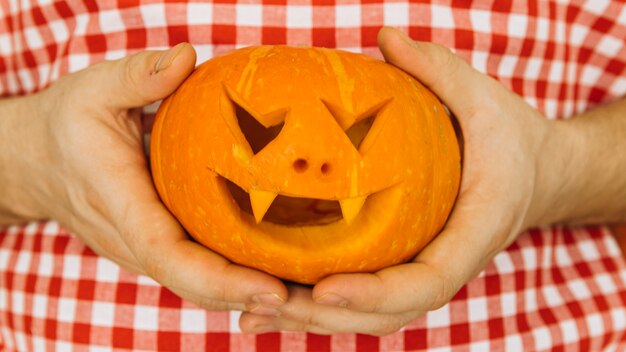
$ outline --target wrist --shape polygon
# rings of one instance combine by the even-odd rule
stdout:
[[[551,130],[542,153],[542,157],[538,167],[538,184],[542,185],[538,190],[543,201],[543,205],[536,214],[536,225],[544,225],[558,223],[583,224],[603,223],[626,220],[626,156],[623,151],[626,150],[626,101],[621,101],[591,110],[568,120],[550,121]]]
[[[36,175],[42,175],[43,161],[47,159],[46,149],[41,147],[44,140],[44,127],[37,109],[37,97],[33,95],[24,97],[8,98],[0,100],[0,195],[0,224],[8,224],[46,218],[36,196],[43,186],[43,178]]]

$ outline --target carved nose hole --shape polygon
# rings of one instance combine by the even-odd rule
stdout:
[[[327,163],[323,163],[320,168],[321,173],[324,174],[328,174],[331,170],[331,168],[329,164]]]
[[[308,162],[304,159],[298,159],[294,161],[293,166],[293,167],[296,172],[301,173],[307,170],[308,168]]]

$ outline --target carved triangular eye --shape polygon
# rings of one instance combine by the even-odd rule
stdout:
[[[235,106],[235,112],[241,131],[248,142],[254,154],[256,154],[262,150],[266,146],[278,136],[284,125],[284,121],[274,126],[266,127],[257,121],[250,113],[240,106],[233,102]]]
[[[257,154],[279,135],[284,125],[285,110],[276,111],[267,115],[263,115],[263,120],[268,124],[267,126],[261,123],[249,109],[243,107],[244,103],[241,98],[233,90],[226,88],[228,95],[233,106],[236,118],[241,132],[251,148],[253,153]]]
[[[376,115],[372,115],[357,122],[345,131],[348,137],[357,150],[358,150],[362,142],[368,134],[373,124]]]
[[[390,98],[375,105],[358,115],[352,114],[346,110],[333,105],[325,101],[322,101],[335,119],[345,132],[349,139],[357,150],[362,153],[364,152],[361,148],[362,143],[369,134],[375,122],[376,118],[380,112],[391,100]]]

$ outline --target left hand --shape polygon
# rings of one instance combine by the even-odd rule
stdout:
[[[412,262],[391,267],[372,274],[340,274],[327,277],[312,288],[296,285],[289,286],[289,301],[279,308],[280,316],[272,317],[243,313],[239,322],[243,331],[254,333],[282,330],[296,330],[323,334],[356,332],[374,335],[385,335],[396,331],[427,312],[446,305],[461,287],[480,272],[495,255],[512,243],[522,230],[546,221],[543,215],[554,207],[553,200],[558,198],[558,167],[553,164],[553,160],[563,160],[563,148],[559,147],[553,124],[514,94],[489,77],[478,72],[444,47],[429,43],[415,43],[397,31],[384,28],[379,35],[379,44],[386,60],[413,75],[438,95],[458,119],[464,138],[464,161],[462,182],[459,197],[445,228]]]

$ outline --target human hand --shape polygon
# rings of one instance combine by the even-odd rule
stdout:
[[[195,52],[189,44],[181,44],[166,52],[143,52],[118,61],[103,62],[76,73],[65,76],[46,90],[28,97],[5,101],[3,106],[13,112],[0,119],[0,165],[12,171],[0,173],[0,182],[8,194],[0,200],[0,212],[18,214],[21,219],[55,219],[68,228],[97,253],[113,260],[132,272],[148,275],[186,299],[208,309],[251,309],[260,313],[267,306],[280,304],[286,298],[286,289],[280,280],[254,270],[235,265],[189,239],[179,224],[161,203],[153,187],[143,150],[143,133],[148,128],[142,120],[140,107],[167,96],[191,73],[195,63]]]
[[[387,61],[403,69],[421,81],[438,95],[457,118],[464,138],[463,173],[460,191],[456,204],[444,229],[412,262],[388,268],[372,274],[341,274],[328,277],[311,289],[301,286],[290,286],[289,301],[280,307],[281,317],[269,317],[244,312],[239,323],[245,332],[264,332],[276,330],[300,330],[323,334],[356,332],[377,335],[383,335],[396,331],[426,312],[444,306],[464,284],[480,272],[495,255],[512,243],[523,229],[547,221],[541,217],[552,206],[550,193],[559,178],[544,171],[556,158],[552,152],[556,147],[549,145],[555,137],[552,124],[517,96],[491,78],[476,71],[444,47],[428,43],[415,43],[399,32],[391,29],[383,29],[379,35],[379,45]]]

